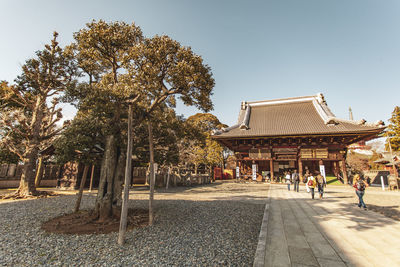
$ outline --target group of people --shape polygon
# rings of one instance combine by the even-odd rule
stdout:
[[[317,186],[321,200],[323,197],[324,189],[326,186],[326,182],[324,177],[317,171],[315,173],[315,178],[311,173],[307,172],[304,176],[304,181],[303,181],[306,185],[307,192],[311,192],[311,196],[313,200],[314,198],[315,193],[315,189]],[[294,186],[294,191],[299,192],[300,176],[296,169],[294,170],[292,174],[290,171],[286,172],[286,173],[285,177],[289,192],[290,191],[290,187],[293,182]]]
[[[319,171],[315,171],[314,177],[307,169],[303,181],[305,183],[307,192],[310,193],[311,191],[311,198],[314,199],[315,195],[315,188],[319,189],[318,190],[320,200],[323,198],[324,190],[326,186],[326,181]],[[353,178],[353,186],[357,195],[359,200],[358,207],[366,209],[366,205],[363,200],[363,197],[365,193],[365,188],[369,186],[368,182],[361,178],[359,174],[356,174]],[[296,169],[292,173],[289,171],[286,172],[285,177],[286,182],[289,192],[291,184],[294,184],[294,191],[299,192],[300,176]]]
[[[285,177],[286,183],[288,187],[289,192],[290,190],[290,186],[293,182],[294,186],[294,191],[299,191],[299,187],[300,177],[296,170],[294,170],[292,174],[290,171],[288,171],[286,172]]]
[[[319,194],[319,198],[321,199],[323,198],[324,190],[325,186],[326,188],[326,183],[325,178],[319,173],[321,172],[316,171],[315,173],[315,177],[310,173],[306,173],[306,174],[304,178],[306,185],[307,192],[311,192],[311,198],[314,199],[315,193],[315,188],[317,187]]]

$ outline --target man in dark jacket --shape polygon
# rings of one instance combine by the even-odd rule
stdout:
[[[294,191],[299,192],[299,186],[300,178],[299,174],[298,174],[296,169],[295,169],[292,175],[292,180],[294,184]]]

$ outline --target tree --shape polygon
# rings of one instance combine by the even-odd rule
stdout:
[[[386,133],[388,138],[389,136],[391,145],[393,151],[400,151],[400,107],[398,106],[397,105],[392,113],[392,117],[389,120],[390,124],[388,125]],[[387,139],[386,145],[386,149],[388,152],[389,148],[389,142]]]
[[[379,153],[378,153],[374,150],[373,149],[373,153],[372,155],[369,159],[368,162],[369,164],[371,169],[376,170],[380,170],[384,169],[384,165],[373,162],[380,159],[380,157]]]
[[[86,113],[78,112],[73,120],[54,143],[56,159],[58,163],[63,164],[70,162],[78,162],[84,164],[84,169],[81,180],[78,196],[75,207],[75,212],[79,211],[80,204],[87,175],[90,165],[92,165],[102,156],[99,152],[103,146],[103,137],[101,133],[102,126],[95,116],[94,118],[91,113]],[[92,176],[93,174],[93,168],[92,170]]]
[[[55,124],[62,118],[61,109],[57,107],[61,93],[67,88],[75,85],[75,81],[76,69],[70,54],[66,53],[58,44],[57,39],[57,34],[55,31],[51,44],[47,44],[43,50],[36,52],[36,57],[28,60],[22,67],[22,73],[15,81],[15,85],[9,85],[5,82],[1,82],[0,93],[1,97],[0,128],[1,143],[10,151],[16,154],[24,164],[19,187],[14,196],[24,197],[30,195],[34,195],[38,194],[34,182],[35,176],[36,162],[39,150],[47,146],[51,143],[55,136],[59,134],[62,129]]]
[[[126,106],[127,101],[133,102],[138,100],[138,92],[137,88],[123,69],[123,62],[129,50],[137,46],[143,39],[141,29],[133,23],[129,25],[122,22],[107,23],[101,20],[88,23],[85,28],[74,34],[75,41],[70,47],[75,53],[79,66],[89,79],[79,85],[76,89],[69,92],[69,101],[75,101],[79,110],[84,113],[88,112],[93,114],[104,127],[100,130],[104,136],[104,148],[98,193],[95,206],[95,214],[101,221],[110,218],[120,207],[125,162],[126,158],[122,132],[126,123]]]
[[[178,95],[185,105],[193,105],[205,111],[212,109],[212,103],[210,97],[214,85],[214,81],[209,67],[204,65],[201,57],[194,54],[190,48],[181,46],[178,42],[173,40],[167,36],[156,36],[145,40],[142,44],[136,48],[130,50],[129,56],[125,63],[126,69],[140,89],[140,100],[138,103],[139,108],[143,111],[143,118],[148,118],[149,122],[150,162],[150,171],[151,175],[150,182],[150,199],[149,206],[150,218],[153,218],[152,209],[152,203],[154,191],[154,170],[152,145],[153,141],[152,133],[151,120],[152,113],[165,102],[170,106],[175,106],[175,95]]]
[[[369,169],[369,157],[365,155],[354,152],[351,152],[347,154],[347,156],[346,161],[350,168],[353,173],[361,173],[364,171]]]
[[[190,161],[195,167],[195,171],[197,174],[197,169],[200,164],[203,164],[211,169],[212,166],[218,165],[223,162],[223,154],[224,148],[214,140],[211,139],[211,130],[221,129],[222,127],[226,127],[226,125],[222,124],[217,117],[209,113],[198,113],[194,115],[189,117],[186,122],[189,127],[194,127],[193,136],[188,140],[191,144],[191,146],[186,146],[190,149],[188,154],[189,154]]]
[[[93,21],[74,35],[75,43],[71,45],[71,50],[75,51],[79,66],[90,79],[70,91],[69,99],[75,101],[78,108],[83,112],[90,111],[97,115],[100,121],[104,121],[105,150],[102,162],[99,190],[95,207],[95,212],[100,220],[108,219],[115,211],[120,209],[122,189],[123,172],[125,164],[125,152],[124,138],[126,134],[127,103],[131,104],[135,111],[134,124],[139,127],[159,106],[165,103],[172,108],[175,104],[174,95],[180,95],[181,100],[188,105],[194,105],[207,111],[213,107],[210,98],[214,83],[209,67],[203,64],[201,57],[194,54],[190,48],[183,47],[177,42],[165,36],[143,39],[140,28],[133,24],[129,25],[122,22],[107,23],[103,21]]]
[[[184,121],[183,116],[177,116],[175,112],[172,108],[167,107],[167,105],[163,104],[157,109],[155,109],[151,117],[154,147],[154,161],[161,166],[167,166],[179,163],[179,149],[178,144],[185,134]],[[135,136],[133,152],[141,162],[148,162],[149,158],[148,129],[148,125],[143,123],[134,128],[134,136]]]

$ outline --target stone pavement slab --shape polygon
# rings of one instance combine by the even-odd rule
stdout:
[[[312,200],[310,194],[306,192],[303,186],[299,192],[288,191],[286,186],[272,184],[269,188],[269,201],[266,205],[263,224],[261,230],[259,244],[263,244],[264,255],[258,249],[253,266],[396,266],[400,266],[400,222],[393,220],[382,215],[368,210],[361,210],[353,203],[349,203],[342,198],[329,195],[329,187],[323,199],[319,199],[316,193],[316,199]]]

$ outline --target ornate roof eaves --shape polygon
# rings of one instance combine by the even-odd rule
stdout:
[[[341,123],[348,123],[356,125],[361,125],[365,126],[381,128],[385,127],[383,121],[378,121],[374,123],[368,123],[363,119],[357,121],[353,120],[349,120],[338,118],[330,110],[322,93],[318,93],[317,95],[300,97],[296,97],[283,99],[260,101],[249,102],[243,101],[241,104],[241,112],[244,111],[245,113],[243,117],[243,120],[232,126],[218,130],[214,130],[211,135],[219,135],[223,133],[228,132],[233,129],[238,128],[241,130],[248,130],[251,111],[251,107],[256,107],[261,106],[272,105],[287,104],[294,103],[311,101],[315,109],[319,115],[326,125],[335,125]]]

